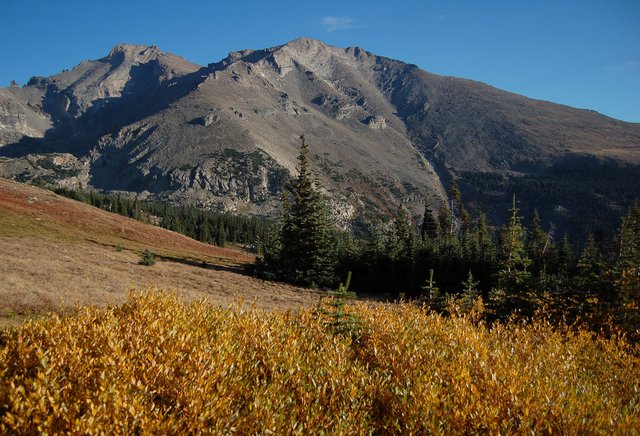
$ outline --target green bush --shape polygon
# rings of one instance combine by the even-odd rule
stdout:
[[[148,249],[145,249],[145,250],[142,255],[139,264],[146,266],[151,266],[155,264],[155,254]]]

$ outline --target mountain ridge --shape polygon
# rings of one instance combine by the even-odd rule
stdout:
[[[417,217],[427,196],[436,204],[446,203],[449,180],[470,173],[493,173],[511,177],[541,174],[560,161],[589,156],[626,165],[640,165],[640,124],[622,122],[591,111],[523,97],[479,82],[428,73],[414,65],[380,56],[358,47],[339,48],[305,37],[268,49],[231,51],[227,57],[203,67],[149,45],[118,44],[103,58],[82,63],[71,70],[48,78],[33,78],[24,88],[0,88],[0,176],[71,186],[79,184],[101,190],[128,192],[139,196],[245,213],[274,214],[284,182],[295,173],[298,136],[304,133],[312,147],[311,161],[329,198],[336,221],[345,225],[358,219],[378,219],[402,203]]]

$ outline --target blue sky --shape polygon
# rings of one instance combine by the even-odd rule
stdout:
[[[228,1],[176,1],[2,0],[0,7],[0,86],[7,86],[12,79],[23,85],[33,75],[47,76],[74,66],[82,60],[104,57],[115,44],[123,42],[154,45],[203,65],[220,60],[230,51],[279,45],[301,36],[316,38],[337,47],[359,46],[377,54],[413,63],[430,72],[477,80],[526,96],[594,110],[625,121],[640,122],[640,0],[436,1]]]

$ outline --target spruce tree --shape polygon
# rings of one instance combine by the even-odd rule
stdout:
[[[429,278],[425,284],[422,288],[422,300],[426,302],[431,310],[440,311],[444,308],[445,297],[437,286],[433,278],[434,276],[434,270],[430,268],[429,273]]]
[[[285,223],[290,222],[290,203],[287,191],[282,192],[280,201],[281,207],[279,220],[270,227],[261,246],[262,256],[258,257],[256,261],[257,272],[263,277],[269,279],[285,279],[284,271],[286,270],[282,256],[282,244],[285,239],[284,235]]]
[[[526,253],[525,248],[526,230],[522,225],[519,210],[516,206],[516,200],[514,194],[512,208],[510,209],[511,215],[508,223],[501,234],[500,245],[503,256],[503,263],[499,275],[500,280],[505,284],[522,284],[529,276],[527,269],[531,262]]]
[[[421,230],[421,238],[423,242],[428,240],[432,241],[436,239],[438,234],[438,223],[434,217],[432,206],[430,199],[427,197],[425,200],[425,205],[422,223]]]
[[[492,234],[489,229],[486,220],[486,214],[481,213],[477,221],[475,232],[475,236],[477,241],[477,245],[479,249],[479,260],[483,262],[495,262],[496,250]]]
[[[401,291],[410,294],[414,293],[415,283],[415,266],[414,261],[416,250],[417,234],[410,222],[406,211],[402,205],[399,205],[393,224],[393,230],[389,242],[390,256],[393,262],[393,273],[395,286],[399,286]]]
[[[612,270],[609,275],[612,276],[618,299],[619,305],[616,316],[617,320],[626,331],[632,340],[640,340],[640,204],[636,201],[631,207],[628,213],[623,217],[621,226],[618,236],[618,249],[617,258]]]
[[[463,286],[461,302],[462,306],[465,311],[469,311],[473,306],[477,298],[481,297],[482,295],[478,288],[479,281],[474,280],[474,277],[471,271],[469,270],[467,279],[461,283]]]
[[[574,265],[574,254],[569,241],[567,233],[565,232],[559,248],[558,253],[557,274],[561,279],[566,280],[569,276],[573,269]]]
[[[577,262],[576,269],[577,274],[573,278],[573,287],[577,296],[577,299],[583,307],[588,300],[592,297],[596,297],[596,301],[609,295],[610,285],[604,278],[604,274],[606,265],[602,254],[599,250],[592,233],[589,233],[585,245]]]
[[[444,238],[448,238],[452,232],[453,222],[452,215],[449,210],[445,203],[442,203],[438,211],[438,220],[441,234]]]
[[[614,266],[614,281],[620,297],[623,303],[633,303],[640,309],[640,203],[634,202],[629,211],[623,218],[618,236],[618,250],[616,262]]]
[[[302,134],[298,165],[299,176],[290,186],[292,196],[289,213],[282,225],[281,258],[285,279],[295,283],[308,286],[312,285],[321,286],[331,285],[334,279],[335,255],[333,233],[324,199],[314,185],[308,157],[308,147]]]
[[[548,254],[550,243],[550,236],[542,229],[540,216],[537,209],[534,209],[531,227],[531,231],[527,243],[527,250],[529,258],[532,260],[532,268],[534,272],[539,273],[546,270],[548,259],[547,252]]]
[[[452,196],[451,208],[452,222],[452,227],[451,232],[458,230],[462,233],[464,233],[469,230],[471,218],[463,204],[460,190],[456,180],[452,179],[450,188]]]
[[[530,303],[525,286],[530,276],[527,269],[531,262],[526,253],[525,249],[526,229],[522,226],[519,210],[516,206],[516,200],[514,194],[510,220],[503,230],[500,237],[500,245],[502,256],[502,264],[497,274],[498,286],[492,290],[491,297],[496,315],[503,316],[516,311],[522,312],[524,310],[530,311]]]
[[[394,218],[392,240],[390,246],[392,246],[393,257],[399,260],[407,260],[412,258],[415,250],[415,233],[409,221],[409,218],[406,211],[402,205],[399,205]]]

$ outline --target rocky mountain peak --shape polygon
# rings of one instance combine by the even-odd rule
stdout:
[[[466,173],[496,175],[542,174],[562,160],[588,155],[636,166],[640,161],[640,131],[638,125],[612,120],[598,114],[516,96],[477,82],[435,75],[411,65],[370,53],[359,47],[337,48],[311,38],[300,38],[271,48],[238,50],[205,69],[153,46],[118,44],[103,58],[88,61],[52,77],[32,79],[27,86],[0,89],[0,175],[76,186],[78,181],[99,190],[127,191],[186,204],[262,214],[274,213],[285,178],[294,175],[299,134],[304,133],[313,150],[311,161],[342,223],[361,213],[392,213],[400,201],[416,216],[422,213],[420,200],[428,195],[436,205],[446,200],[446,187],[451,176],[464,178]],[[557,201],[548,208],[550,218],[565,223],[569,219],[554,212]],[[61,155],[71,163],[55,173]],[[491,196],[488,210],[501,210]]]
[[[121,53],[131,56],[135,56],[136,54],[147,53],[154,53],[156,54],[161,52],[157,46],[150,46],[134,44],[122,43],[114,46],[109,53],[107,57],[112,57],[117,55]]]
[[[181,57],[173,54],[164,52],[156,46],[151,46],[132,44],[117,44],[109,53],[106,57],[102,59],[115,66],[118,66],[122,64],[126,66],[146,64],[151,62],[156,61],[168,71],[173,70],[175,76],[195,71],[201,67],[192,63]]]
[[[305,52],[323,50],[331,50],[335,48],[319,40],[311,38],[305,37],[300,37],[289,42],[279,47],[301,52]]]
[[[350,47],[345,49],[334,47],[318,40],[306,37],[302,37],[282,45],[260,50],[247,49],[230,53],[227,58],[216,64],[209,64],[214,69],[223,69],[238,62],[261,66],[275,71],[279,76],[283,76],[293,70],[298,69],[305,72],[310,71],[319,77],[330,78],[339,66],[357,67],[363,63],[369,64],[372,59],[376,59],[376,56],[358,47]]]

